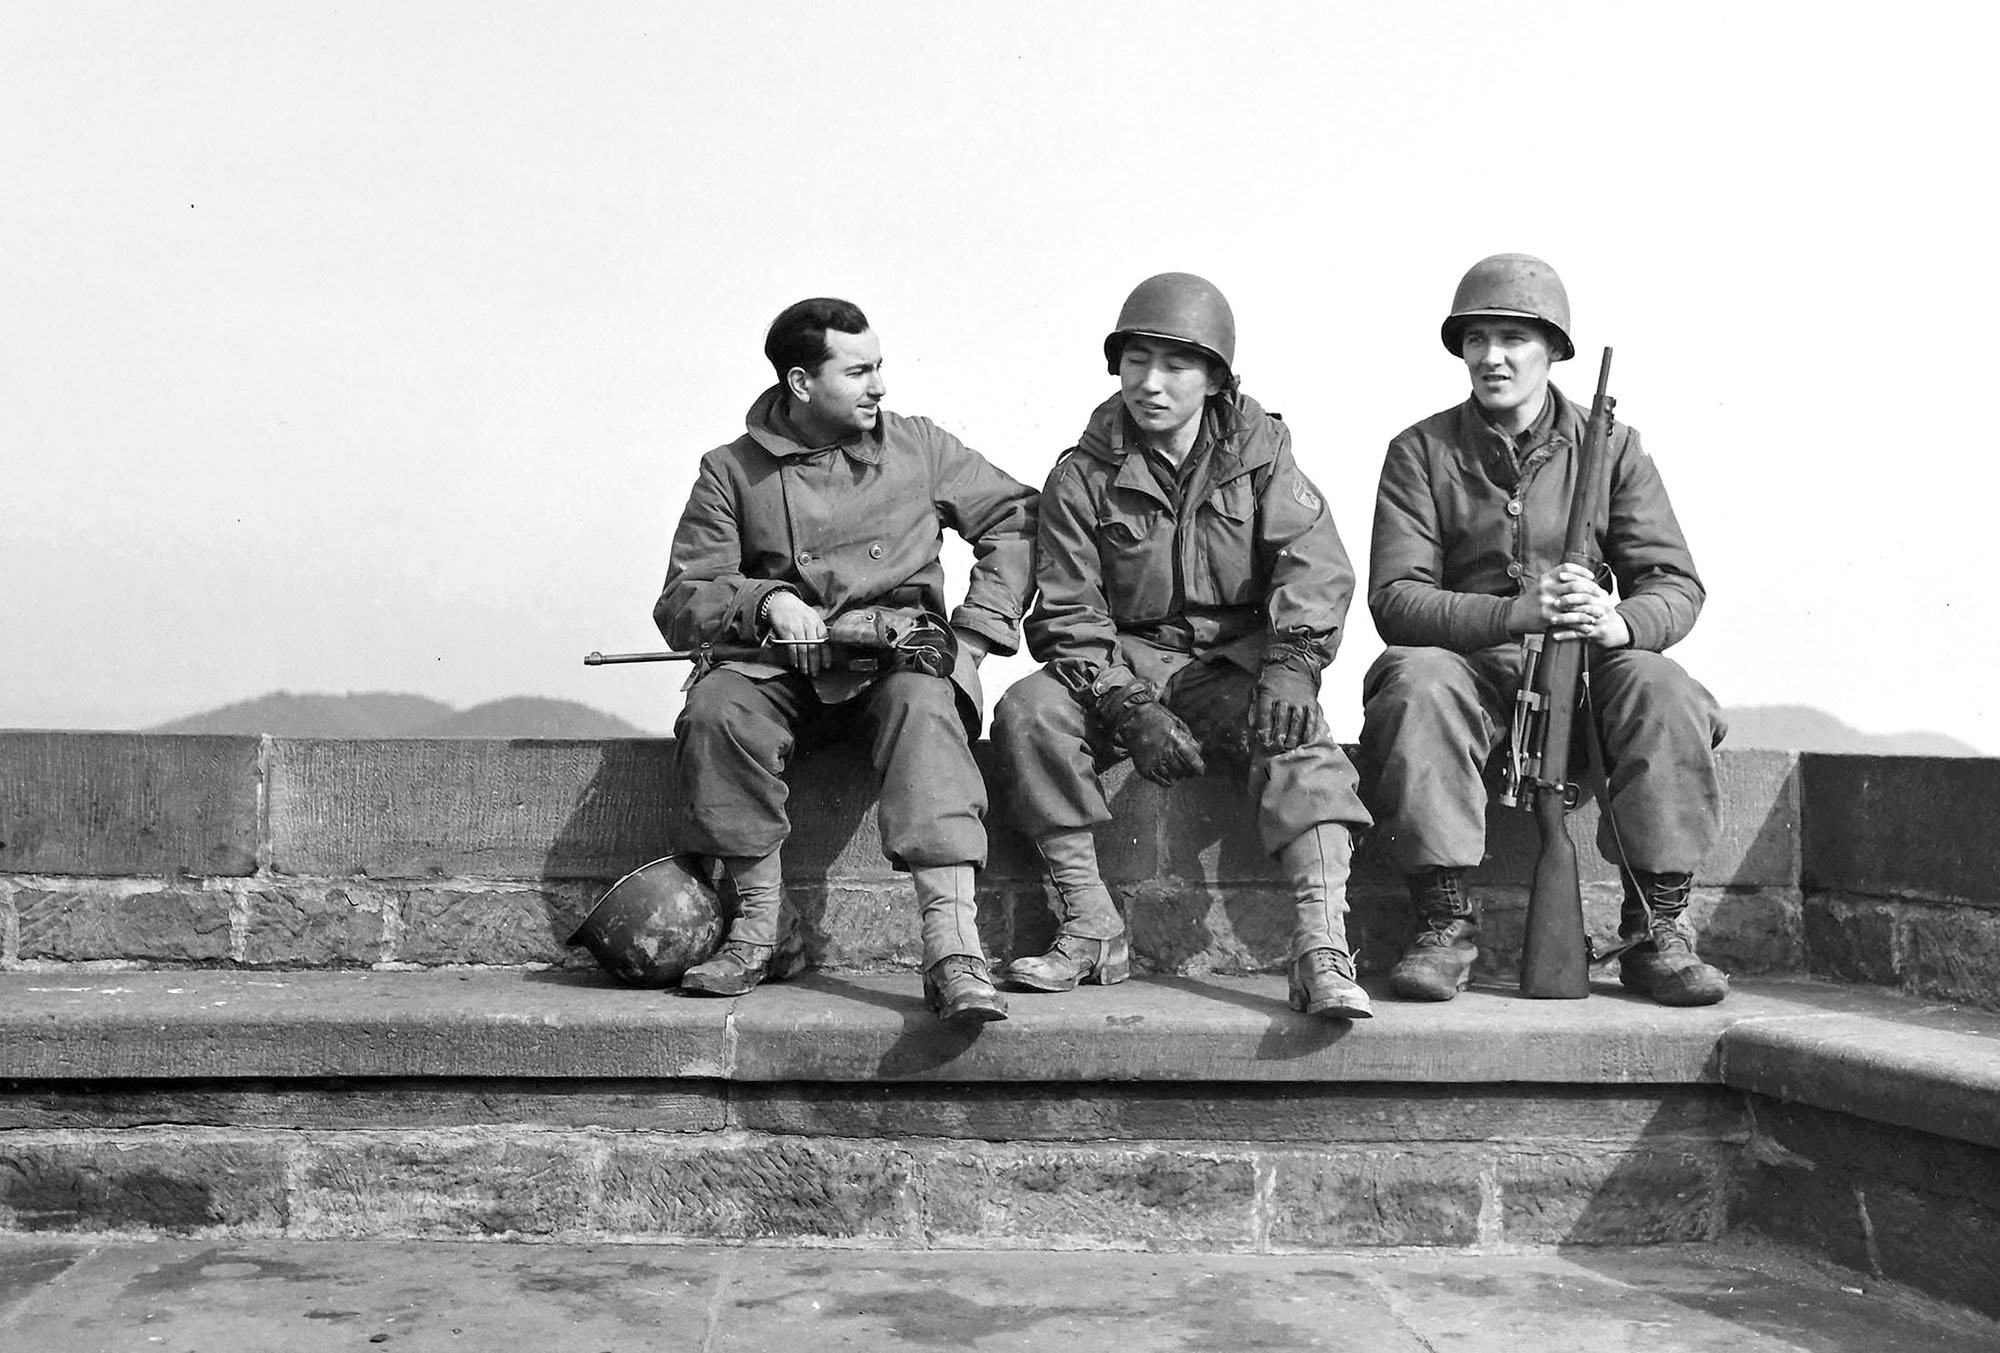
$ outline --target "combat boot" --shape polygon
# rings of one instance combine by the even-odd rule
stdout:
[[[956,1024],[976,1024],[1007,1019],[1006,999],[995,989],[986,960],[960,955],[944,957],[925,971],[924,984],[926,1005],[944,1021]]]
[[[1372,1001],[1355,979],[1355,962],[1349,954],[1329,948],[1316,948],[1302,955],[1290,965],[1288,1000],[1294,1010],[1332,1020],[1348,1021],[1372,1018]]]
[[[1292,1009],[1334,1021],[1372,1018],[1370,998],[1355,980],[1356,968],[1344,927],[1348,908],[1346,887],[1351,871],[1353,843],[1349,829],[1341,823],[1320,823],[1300,834],[1277,853],[1292,890],[1294,907],[1294,958],[1289,970],[1288,999]]]
[[[1055,894],[1060,926],[1053,946],[1043,955],[1018,958],[1004,968],[1001,976],[1009,985],[1036,992],[1066,992],[1083,983],[1111,985],[1125,981],[1130,975],[1130,947],[1124,926],[1098,868],[1093,834],[1086,828],[1052,833],[1036,840]]]
[[[1438,867],[1408,875],[1406,880],[1422,929],[1389,974],[1393,994],[1408,1000],[1446,1001],[1468,986],[1477,954],[1478,922],[1475,905],[1460,886],[1458,869]]]
[[[978,934],[974,867],[968,863],[938,866],[916,866],[910,870],[919,901],[924,961],[924,992],[927,1006],[947,1022],[975,1024],[1007,1018],[1006,1000],[995,990]]]
[[[769,976],[775,946],[753,944],[732,938],[726,941],[708,960],[687,970],[681,981],[682,989],[695,994],[732,997],[746,994]]]
[[[783,900],[783,873],[779,851],[760,857],[725,857],[722,866],[736,893],[736,912],[723,945],[707,960],[688,969],[681,979],[681,989],[695,994],[732,997],[744,995],[771,976]]]
[[[1692,886],[1692,874],[1624,871],[1626,898],[1621,918],[1621,937],[1645,936],[1620,958],[1620,980],[1625,989],[1668,1006],[1702,1006],[1722,1002],[1729,990],[1728,976],[1700,959],[1695,951],[1692,930],[1684,916]]]

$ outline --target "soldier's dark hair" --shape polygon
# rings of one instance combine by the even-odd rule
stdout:
[[[774,369],[779,383],[784,383],[790,370],[796,367],[815,373],[832,355],[824,337],[828,329],[856,335],[869,329],[869,322],[861,310],[850,302],[838,298],[818,297],[797,302],[783,310],[772,323],[765,339],[764,352]]]

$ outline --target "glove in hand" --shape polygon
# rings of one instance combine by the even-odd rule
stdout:
[[[1318,701],[1320,667],[1311,657],[1290,648],[1268,652],[1252,693],[1247,714],[1250,736],[1255,744],[1268,752],[1283,752],[1311,742],[1324,735],[1326,724]]]
[[[1159,700],[1157,687],[1147,681],[1135,681],[1109,691],[1097,704],[1098,715],[1144,777],[1163,786],[1203,774],[1206,769],[1198,740],[1185,723]]]
[[[948,626],[927,617],[912,627],[895,642],[891,661],[892,671],[911,671],[939,678],[949,677],[954,668],[958,641],[955,632]]]
[[[954,669],[958,639],[952,628],[933,615],[920,609],[872,606],[843,613],[828,624],[828,639],[836,648],[878,656],[885,670],[892,672],[908,671],[936,677],[948,677]]]

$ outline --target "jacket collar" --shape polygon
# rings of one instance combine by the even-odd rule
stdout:
[[[1522,470],[1562,453],[1580,440],[1579,416],[1573,404],[1552,381],[1548,387],[1549,397],[1535,423],[1520,437],[1512,442],[1488,421],[1475,396],[1469,396],[1459,410],[1458,445],[1472,448],[1492,479],[1511,488]]]
[[[1216,485],[1269,462],[1275,454],[1275,439],[1268,434],[1268,416],[1256,402],[1240,392],[1227,401],[1212,401],[1202,414],[1202,429],[1196,445],[1207,444],[1209,463],[1206,481]],[[1120,484],[1150,483],[1151,475],[1142,470],[1146,457],[1131,454],[1139,449],[1135,432],[1125,411],[1121,395],[1114,394],[1091,412],[1076,449],[1109,464],[1121,466]]]
[[[767,452],[778,458],[807,457],[838,449],[852,459],[865,464],[879,464],[883,458],[889,413],[881,410],[875,427],[855,440],[819,446],[807,446],[800,439],[800,432],[788,414],[789,393],[782,385],[774,384],[761,394],[748,410],[745,421],[748,435]]]

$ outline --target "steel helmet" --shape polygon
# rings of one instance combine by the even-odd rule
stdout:
[[[1136,335],[1169,339],[1196,347],[1220,361],[1226,378],[1233,368],[1235,329],[1233,314],[1226,299],[1215,285],[1194,274],[1172,272],[1155,275],[1140,283],[1125,300],[1115,328],[1103,341],[1109,373],[1118,374],[1124,338]]]
[[[1467,319],[1484,316],[1533,319],[1552,332],[1553,360],[1566,360],[1574,355],[1574,345],[1569,335],[1570,311],[1565,286],[1550,264],[1528,254],[1508,253],[1483,258],[1466,273],[1458,285],[1450,313],[1440,328],[1442,344],[1455,356],[1463,356],[1462,335]]]
[[[722,938],[724,923],[716,892],[706,877],[694,870],[692,857],[677,855],[652,861],[618,879],[565,942],[568,946],[585,946],[604,969],[625,984],[661,988],[676,984],[688,968],[709,958]]]

